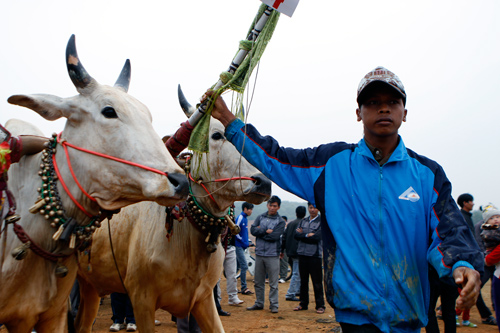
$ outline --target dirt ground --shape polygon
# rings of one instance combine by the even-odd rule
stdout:
[[[222,294],[222,309],[231,313],[230,317],[220,317],[226,332],[236,333],[243,332],[271,332],[275,333],[288,332],[292,333],[315,332],[341,332],[339,324],[335,321],[334,310],[328,306],[324,314],[317,314],[314,309],[314,299],[311,284],[310,289],[310,299],[312,303],[307,311],[294,312],[293,308],[299,303],[285,300],[285,295],[289,285],[289,281],[284,284],[279,284],[279,313],[273,314],[268,310],[269,304],[267,299],[268,295],[268,289],[266,285],[266,300],[265,309],[261,311],[247,311],[245,307],[253,305],[256,295],[240,295],[240,299],[246,301],[240,306],[228,306],[227,301],[225,278],[221,280]],[[105,297],[94,326],[94,332],[102,333],[109,332],[109,327],[112,323],[111,319],[110,298]],[[471,311],[471,321],[478,324],[478,328],[458,327],[456,332],[473,332],[477,333],[498,332],[497,326],[481,324],[481,319],[475,306]],[[156,327],[155,332],[176,332],[176,326],[171,320],[170,313],[158,309],[156,313],[156,319],[161,321],[161,325]],[[489,282],[483,289],[482,294],[487,305],[491,306],[490,295],[490,287]],[[253,292],[253,277],[248,274],[247,280],[249,287]],[[439,320],[440,330],[444,332],[443,322]]]
[[[267,309],[269,305],[267,298],[268,294],[268,286],[266,290],[266,300],[265,309],[261,311],[247,311],[245,307],[253,305],[256,295],[240,295],[240,299],[246,301],[240,306],[231,306],[227,305],[226,282],[224,277],[221,282],[222,291],[222,309],[231,313],[230,317],[220,317],[226,332],[236,333],[243,332],[261,333],[268,332],[278,333],[329,332],[341,332],[339,324],[335,320],[334,311],[328,306],[324,314],[317,314],[314,309],[314,300],[311,284],[310,289],[310,299],[313,303],[309,305],[309,310],[297,312],[292,310],[299,302],[285,301],[285,295],[289,285],[289,281],[283,284],[279,284],[279,313],[273,314]],[[95,322],[93,332],[101,333],[109,332],[109,328],[112,323],[111,316],[110,297],[105,297],[101,306]],[[478,328],[458,327],[457,332],[472,332],[476,333],[499,332],[496,326],[481,324],[481,319],[475,306],[471,311],[471,321],[478,324]],[[155,327],[155,332],[177,332],[176,326],[171,320],[170,313],[158,309],[156,313],[156,319],[161,321],[161,325]],[[483,288],[482,294],[487,305],[491,306],[490,295],[490,283]],[[247,281],[250,289],[253,290],[253,277],[248,274]],[[440,330],[444,332],[443,322],[439,320]],[[0,333],[6,332],[5,328],[1,328]]]

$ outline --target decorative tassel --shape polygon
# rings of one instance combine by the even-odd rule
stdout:
[[[59,240],[59,239],[61,235],[64,230],[64,226],[62,224],[53,236],[52,238],[56,241]]]
[[[29,208],[29,212],[33,214],[34,214],[38,213],[39,209],[43,207],[46,204],[44,199],[42,198],[43,199],[39,199],[33,206]]]
[[[73,232],[73,234],[71,234],[70,242],[69,243],[69,247],[70,249],[74,249],[76,244],[76,236]]]
[[[226,215],[224,216],[229,228],[230,229],[232,234],[235,235],[239,234],[239,233],[241,230],[241,228],[235,224],[229,215]]]

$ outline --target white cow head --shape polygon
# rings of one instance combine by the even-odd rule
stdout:
[[[260,204],[269,198],[271,194],[271,181],[248,162],[224,136],[225,129],[221,122],[211,116],[209,134],[209,152],[205,154],[194,153],[191,163],[190,170],[192,177],[196,180],[201,180],[208,192],[195,182],[191,182],[191,189],[197,201],[206,209],[216,216],[223,216],[229,207],[236,201],[245,201],[256,204]],[[195,109],[188,103],[179,86],[179,101],[188,119]],[[223,181],[216,181],[229,178],[235,178],[235,180]],[[252,179],[241,179],[243,177]]]
[[[76,50],[74,34],[67,44],[66,55],[68,72],[79,94],[73,97],[65,98],[45,94],[25,95],[15,95],[8,98],[9,103],[30,108],[49,121],[65,117],[67,121],[61,137],[69,143],[93,151],[139,164],[165,172],[167,176],[137,167],[69,148],[72,167],[81,184],[91,196],[95,198],[100,207],[111,210],[144,200],[154,201],[165,206],[174,204],[187,198],[188,186],[186,177],[165,148],[160,138],[152,127],[152,117],[147,107],[139,101],[127,93],[130,80],[130,62],[127,60],[118,79],[113,87],[100,84],[88,74],[79,59]],[[62,147],[58,145],[57,163],[63,165],[67,165]]]

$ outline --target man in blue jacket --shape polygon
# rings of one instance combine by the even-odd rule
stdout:
[[[407,114],[405,107],[407,96],[403,85],[396,75],[383,67],[377,67],[363,78],[358,87],[356,116],[363,124],[365,137],[356,144],[338,142],[321,145],[315,148],[297,149],[281,147],[271,136],[262,137],[253,126],[236,119],[227,108],[221,97],[217,99],[211,114],[226,126],[225,136],[242,152],[244,157],[280,187],[314,204],[320,210],[322,217],[324,269],[327,301],[335,310],[336,320],[341,323],[343,332],[417,332],[426,325],[430,291],[428,276],[428,262],[436,269],[441,279],[460,285],[463,289],[456,303],[459,308],[469,308],[476,302],[479,289],[479,271],[483,271],[483,257],[451,194],[451,184],[439,164],[406,148],[398,131]]]
[[[244,295],[250,295],[254,293],[248,289],[246,281],[246,275],[248,268],[247,262],[244,250],[249,247],[248,228],[248,222],[247,217],[251,216],[253,209],[254,205],[245,201],[242,205],[242,211],[236,220],[236,225],[240,227],[240,233],[235,236],[235,243],[237,263],[240,269],[240,275],[241,293]]]

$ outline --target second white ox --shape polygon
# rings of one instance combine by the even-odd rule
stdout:
[[[78,279],[80,283],[81,302],[75,326],[78,332],[91,332],[93,322],[98,312],[100,297],[113,292],[128,292],[131,299],[137,324],[140,332],[154,332],[155,309],[161,308],[180,318],[184,318],[192,312],[203,332],[224,332],[213,298],[213,289],[221,275],[225,249],[219,243],[214,253],[208,253],[206,239],[214,237],[197,228],[185,218],[180,222],[174,221],[171,236],[167,240],[167,214],[164,208],[153,203],[143,202],[124,209],[110,220],[111,237],[119,273],[111,253],[108,229],[106,224],[94,234],[90,255],[80,257]],[[200,206],[191,210],[191,214],[196,214],[195,210],[204,211],[217,218],[223,217],[231,205],[236,201],[246,201],[258,204],[268,199],[271,193],[271,182],[240,156],[232,144],[224,138],[224,128],[220,122],[212,118],[210,124],[209,155],[195,155],[190,168],[194,180],[202,179],[206,190],[198,183],[190,182],[192,194]],[[239,178],[241,179],[214,183],[214,179]],[[120,274],[123,279],[126,291],[120,280]]]
[[[114,210],[142,200],[151,200],[163,205],[172,205],[187,197],[187,178],[164,147],[160,138],[153,130],[150,113],[144,105],[127,93],[130,76],[130,65],[127,61],[114,87],[100,85],[85,71],[77,56],[73,35],[66,49],[67,66],[71,78],[79,93],[76,97],[65,98],[49,95],[17,95],[9,98],[9,102],[32,109],[49,121],[64,117],[68,119],[61,135],[62,140],[38,154],[24,157],[10,168],[8,185],[17,201],[17,213],[21,218],[19,222],[2,228],[0,252],[0,320],[11,333],[28,333],[34,326],[37,332],[64,332],[66,325],[67,300],[76,275],[77,265],[74,253],[96,225],[96,219],[87,215],[96,216],[103,210]],[[9,121],[7,125],[13,135],[28,134],[41,135],[36,127],[20,121]],[[12,250],[19,254],[19,246],[26,241],[26,234],[32,241],[25,260],[15,260],[11,255]],[[70,147],[65,151],[63,142],[107,155],[108,157],[96,156]],[[114,160],[110,157],[142,164],[161,172],[155,172]],[[67,230],[65,237],[53,237],[62,229]],[[36,209],[28,211],[35,202],[44,204]],[[13,233],[20,228],[27,234]],[[69,191],[62,188],[63,179]],[[76,203],[80,204],[83,210],[79,210]],[[76,202],[71,200],[69,193],[73,196]],[[64,275],[67,268],[67,277],[59,278]],[[85,191],[89,196],[85,196],[81,190]],[[60,174],[53,172],[57,168]]]

